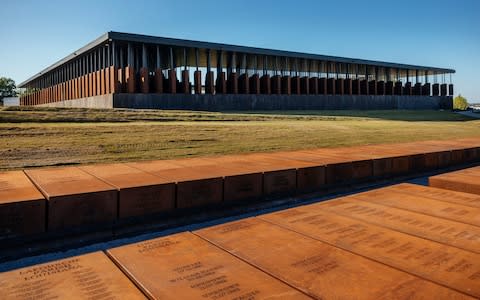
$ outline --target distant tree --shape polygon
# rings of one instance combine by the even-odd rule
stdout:
[[[458,110],[467,110],[469,105],[467,99],[465,98],[460,95],[458,95],[458,96],[454,98],[453,103],[453,109]]]
[[[0,99],[2,99],[5,97],[13,97],[17,96],[17,93],[15,81],[13,79],[4,77],[0,77]]]

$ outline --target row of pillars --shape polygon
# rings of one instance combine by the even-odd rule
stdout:
[[[202,73],[199,69],[193,72],[193,84],[190,80],[190,72],[186,69],[181,71],[179,79],[175,69],[165,70],[157,69],[151,74],[147,68],[141,68],[138,74],[134,75],[130,67],[126,67],[126,74],[130,74],[129,78],[121,91],[125,93],[167,93],[174,94],[178,93],[189,94],[274,94],[278,95],[282,94],[289,95],[295,94],[300,95],[409,95],[442,96],[453,95],[453,84],[421,83],[413,84],[409,81],[405,85],[400,81],[382,81],[345,78],[325,78],[302,76],[261,75],[255,74],[250,76],[246,73],[239,75],[233,72],[227,77],[225,72],[218,72],[216,78],[213,71],[207,72],[202,86]]]
[[[193,76],[193,85],[190,80],[190,74],[188,70],[181,70],[181,81],[177,77],[177,72],[173,70],[168,70],[165,77],[163,70],[157,68],[152,74],[145,68],[141,68],[137,75],[131,67],[119,69],[112,66],[44,89],[31,93],[20,98],[21,105],[36,105],[114,93],[164,93],[175,94],[179,93],[188,94],[243,94],[304,95],[411,95],[434,96],[453,96],[453,84],[407,83],[404,86],[402,82],[366,80],[343,78],[324,78],[301,76],[262,75],[256,74],[249,76],[245,73],[238,76],[234,72],[227,79],[224,72],[219,73],[216,79],[213,71],[207,72],[204,87],[202,83],[202,76],[201,71],[194,71]]]

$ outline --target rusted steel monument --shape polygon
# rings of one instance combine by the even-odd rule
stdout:
[[[20,84],[28,92],[21,99],[21,105],[35,105],[110,108],[118,107],[139,108],[225,110],[276,109],[401,109],[451,108],[453,92],[451,76],[456,70],[439,68],[275,50],[123,33],[109,32]]]

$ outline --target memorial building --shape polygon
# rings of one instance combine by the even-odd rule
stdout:
[[[114,32],[108,32],[71,54],[18,85],[28,91],[20,100],[20,105],[66,106],[71,107],[189,109],[213,110],[290,109],[402,109],[451,108],[453,91],[451,76],[456,70],[441,68],[321,55],[160,37]]]

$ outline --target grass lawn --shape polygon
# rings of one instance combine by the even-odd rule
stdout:
[[[49,108],[10,108],[0,110],[0,170],[15,169],[26,167],[157,159],[180,157],[281,150],[401,142],[421,140],[450,139],[474,136],[480,136],[480,121],[447,111],[315,111],[249,112],[226,112],[222,113],[183,111],[63,109]]]

